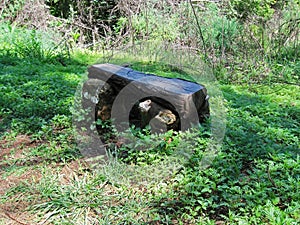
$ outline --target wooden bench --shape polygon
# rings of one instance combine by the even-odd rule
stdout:
[[[85,89],[92,96],[96,94],[95,119],[99,118],[103,120],[113,118],[115,124],[120,129],[124,129],[133,124],[138,127],[143,127],[149,123],[153,122],[155,118],[160,120],[160,114],[165,116],[169,113],[171,117],[166,119],[166,123],[167,129],[182,130],[186,130],[193,124],[202,122],[209,117],[209,107],[207,91],[204,86],[193,82],[175,78],[166,78],[151,74],[146,74],[129,68],[111,64],[97,64],[90,67],[88,71],[88,76],[89,80],[85,83]],[[148,103],[150,103],[150,110],[144,110]],[[97,89],[97,81],[101,87]],[[176,120],[169,120],[175,116]],[[163,109],[166,114],[162,113]]]

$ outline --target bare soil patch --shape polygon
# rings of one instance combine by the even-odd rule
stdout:
[[[16,174],[12,172],[11,174],[5,175],[7,168],[14,166],[19,167],[23,164],[15,163],[10,163],[7,161],[16,161],[25,158],[24,152],[29,148],[34,147],[39,144],[31,140],[30,136],[26,135],[19,135],[12,139],[4,139],[0,141],[0,196],[4,196],[8,190],[17,186],[24,182],[32,183],[33,179],[37,182],[41,177],[41,173],[37,169],[27,168],[24,169],[24,173],[20,174]],[[18,196],[11,196],[9,200],[4,202],[5,203],[0,204],[0,224],[14,225],[15,224],[34,224],[34,216],[25,211],[29,205],[28,201],[23,201],[21,197],[22,193],[18,193]]]
[[[0,140],[0,162],[5,159],[9,158],[12,159],[16,159],[24,157],[22,153],[23,153],[24,148],[33,147],[35,144],[35,142],[31,140],[29,136],[25,135],[18,135],[15,139],[11,140],[8,139]],[[15,151],[14,154],[11,154],[12,151]]]

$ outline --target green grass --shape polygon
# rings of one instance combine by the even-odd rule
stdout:
[[[0,170],[1,184],[6,185],[4,190],[0,188],[0,215],[5,217],[0,219],[0,224],[11,222],[5,215],[6,212],[19,221],[31,224],[37,222],[49,222],[53,224],[216,224],[298,224],[300,220],[300,155],[300,134],[299,130],[300,114],[300,86],[287,84],[259,85],[223,85],[219,86],[224,98],[224,106],[227,112],[227,123],[225,136],[221,148],[210,165],[205,170],[200,164],[204,146],[208,144],[206,134],[198,135],[196,143],[188,141],[195,138],[195,133],[186,133],[187,140],[180,136],[173,137],[182,147],[195,150],[191,158],[180,168],[171,168],[172,162],[157,160],[165,154],[156,155],[153,151],[141,154],[133,150],[125,164],[112,162],[97,170],[92,170],[83,159],[75,141],[71,110],[77,86],[86,75],[87,66],[97,61],[101,61],[101,57],[88,52],[74,52],[64,66],[54,60],[47,61],[45,57],[39,60],[32,60],[19,55],[12,55],[8,61],[6,51],[0,51],[0,112],[1,152]],[[130,61],[135,69],[170,77],[187,77],[184,72],[166,64],[143,61],[136,61],[126,58],[123,62]],[[25,135],[30,141],[20,142],[20,135]],[[149,146],[162,143],[160,138],[155,139]],[[174,146],[164,146],[159,150],[172,150]],[[217,106],[217,101],[212,97],[212,107]],[[141,164],[133,165],[136,159],[140,159]]]

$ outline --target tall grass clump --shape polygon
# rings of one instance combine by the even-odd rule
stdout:
[[[60,63],[64,64],[63,61],[69,59],[69,52],[68,48],[63,41],[57,43],[58,34],[52,33],[48,33],[35,30],[20,28],[13,25],[2,23],[0,27],[1,33],[0,37],[1,43],[0,50],[1,62],[12,61],[7,59],[23,60],[35,62],[48,63]]]

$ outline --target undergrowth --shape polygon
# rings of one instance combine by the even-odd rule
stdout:
[[[299,126],[300,104],[299,86],[288,82],[282,83],[264,83],[248,85],[228,84],[227,73],[223,71],[225,76],[221,88],[227,107],[227,126],[224,140],[212,163],[204,169],[201,164],[210,135],[206,129],[197,129],[197,133],[176,134],[169,132],[162,138],[156,136],[149,140],[150,150],[137,151],[138,145],[126,150],[126,155],[122,161],[112,161],[94,171],[83,158],[75,140],[70,108],[74,101],[74,97],[77,86],[85,75],[87,65],[96,62],[97,55],[86,52],[73,52],[66,59],[63,52],[55,51],[45,54],[50,49],[42,47],[42,52],[37,47],[38,55],[30,55],[35,49],[34,42],[23,43],[24,48],[13,42],[2,42],[0,49],[0,133],[0,170],[1,181],[0,196],[1,224],[7,224],[12,219],[31,224],[37,223],[66,224],[272,224],[298,224],[300,220],[299,192],[300,188]],[[132,61],[133,68],[170,77],[189,78],[182,71],[162,63]],[[190,157],[180,167],[176,167],[171,157],[164,161],[178,145],[184,150],[192,149]],[[283,64],[272,67],[272,70],[289,71],[289,67]],[[33,31],[29,37],[39,44],[39,39]],[[57,61],[60,57],[64,59],[63,64]],[[145,140],[151,136],[143,133]],[[297,63],[291,62],[292,67],[297,67]],[[1,40],[5,39],[2,33]]]

